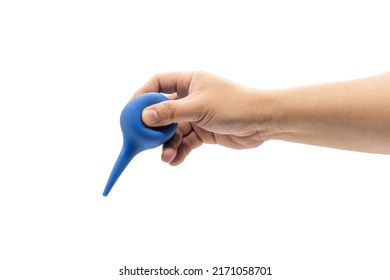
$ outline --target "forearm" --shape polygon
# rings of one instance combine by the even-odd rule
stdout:
[[[356,80],[273,91],[268,97],[272,99],[271,107],[268,111],[269,126],[271,131],[272,139],[351,150],[375,153],[381,153],[390,154],[390,72],[377,76]]]

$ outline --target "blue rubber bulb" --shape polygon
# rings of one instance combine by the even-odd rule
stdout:
[[[132,159],[139,153],[145,150],[157,147],[169,140],[174,134],[177,127],[177,123],[166,126],[152,128],[145,125],[142,120],[142,111],[147,107],[153,104],[168,100],[168,98],[159,93],[151,92],[139,96],[130,101],[124,108],[120,117],[120,123],[123,135],[123,147],[114,166],[103,193],[104,197],[108,195],[115,183]]]

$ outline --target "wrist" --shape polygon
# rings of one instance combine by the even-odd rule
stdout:
[[[282,107],[281,97],[276,91],[272,90],[255,90],[254,99],[252,103],[253,107],[254,117],[257,132],[264,141],[271,140],[280,140],[281,135],[285,133],[285,129],[282,124],[283,124],[283,120]]]

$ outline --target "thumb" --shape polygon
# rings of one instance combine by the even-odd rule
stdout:
[[[158,103],[150,106],[144,109],[142,113],[142,119],[145,124],[152,127],[170,125],[168,124],[183,122],[191,122],[199,120],[197,113],[196,115],[194,108],[187,102],[181,99],[182,100],[171,100]]]

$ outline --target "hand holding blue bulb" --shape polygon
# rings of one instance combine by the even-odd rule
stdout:
[[[123,137],[123,147],[114,166],[103,193],[104,197],[108,195],[115,183],[132,159],[139,153],[145,150],[155,148],[169,140],[174,134],[178,124],[172,124],[165,126],[152,128],[145,125],[142,120],[142,111],[147,107],[153,104],[168,100],[169,99],[160,93],[150,92],[137,97],[130,101],[124,108],[121,114],[120,121]]]

